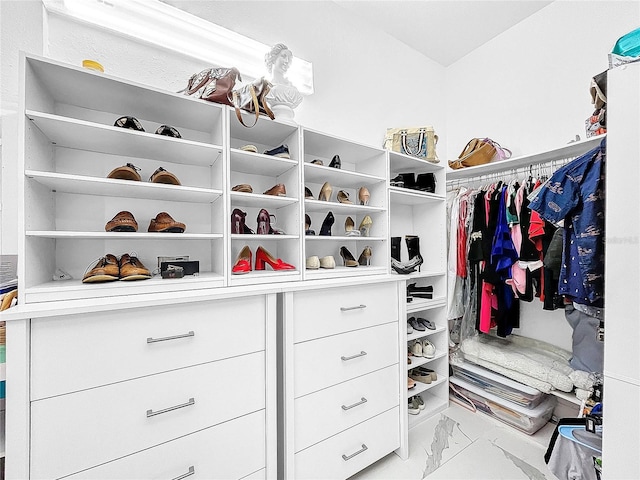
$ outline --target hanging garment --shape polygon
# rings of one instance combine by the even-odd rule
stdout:
[[[606,158],[606,138],[599,146],[574,160],[557,171],[541,189],[529,206],[549,222],[556,223],[565,218],[565,236],[563,262],[561,268],[558,292],[573,299],[575,302],[600,306],[604,299],[604,173],[603,165]]]

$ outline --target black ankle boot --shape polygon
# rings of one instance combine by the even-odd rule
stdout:
[[[330,211],[326,216],[321,227],[319,234],[321,236],[331,236],[331,228],[335,220],[333,215]]]
[[[400,173],[399,175],[404,183],[404,188],[412,189],[416,189],[416,185],[415,174],[413,173]]]
[[[391,257],[399,262],[400,262],[401,256],[401,237],[391,237]]]
[[[409,263],[413,268],[418,267],[418,270],[420,270],[420,266],[423,262],[423,259],[420,253],[419,240],[419,236],[409,236],[408,234],[405,238],[409,255]]]
[[[430,193],[435,193],[436,187],[436,179],[434,173],[426,173],[422,174],[418,174],[416,181],[417,189],[423,191]]]

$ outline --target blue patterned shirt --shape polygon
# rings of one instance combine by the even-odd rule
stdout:
[[[604,214],[605,200],[604,165],[606,157],[606,138],[599,146],[560,168],[541,188],[528,207],[539,213],[541,217],[554,224],[565,219],[565,230],[563,256],[558,288],[558,293],[564,295],[581,304],[602,306],[604,298],[604,231],[605,219]]]

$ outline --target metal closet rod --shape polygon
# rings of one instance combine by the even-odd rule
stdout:
[[[461,186],[474,187],[491,184],[500,181],[508,181],[516,179],[524,179],[529,177],[538,178],[544,177],[548,178],[559,168],[577,158],[577,156],[572,158],[554,159],[539,163],[534,163],[513,168],[506,168],[500,171],[495,171],[462,178],[447,180],[447,191],[454,190]]]

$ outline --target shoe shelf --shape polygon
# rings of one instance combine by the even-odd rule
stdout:
[[[338,241],[344,243],[353,241],[360,242],[379,242],[387,239],[384,237],[376,237],[354,236],[345,236],[333,235],[329,236],[313,235],[305,235],[305,240],[312,242],[325,242]]]
[[[205,188],[162,184],[145,182],[135,182],[124,180],[42,171],[27,170],[24,175],[28,178],[32,179],[54,191],[67,193],[104,196],[110,197],[115,196],[119,197],[195,203],[212,203],[224,194],[222,190]]]
[[[407,371],[409,371],[420,366],[425,365],[441,358],[448,354],[448,352],[440,350],[436,350],[435,356],[431,358],[421,357],[412,357],[412,363],[407,365]]]
[[[446,297],[442,296],[431,299],[423,299],[415,297],[413,299],[411,302],[407,303],[407,313],[412,313],[419,312],[424,310],[433,309],[441,307],[446,306],[447,301]]]
[[[34,303],[65,300],[73,300],[89,298],[118,296],[136,294],[161,293],[189,291],[200,289],[219,288],[223,286],[225,281],[224,276],[213,273],[200,273],[200,276],[186,276],[180,279],[163,279],[157,275],[150,279],[142,281],[116,281],[99,284],[91,284],[83,283],[78,278],[62,281],[48,281],[26,290],[26,303]],[[146,264],[149,269],[153,270],[156,265]]]
[[[153,233],[141,231],[137,232],[95,232],[73,231],[27,231],[25,236],[32,237],[70,239],[94,239],[125,240],[138,239],[171,241],[200,240],[206,240],[223,239],[223,234],[174,233]]]
[[[419,158],[390,151],[389,154],[389,178],[392,179],[401,174],[406,173],[413,173],[416,175],[426,173],[434,173],[436,181],[436,191],[432,195],[444,197],[446,189],[446,170],[444,165],[439,163],[433,163]],[[391,191],[396,192],[422,192],[402,187],[390,187]]]
[[[252,174],[260,175],[279,176],[292,169],[297,168],[298,164],[298,160],[289,159],[245,151],[232,148],[230,151],[230,162],[234,171]]]
[[[422,267],[420,271],[416,271],[409,274],[399,274],[395,272],[392,272],[393,275],[401,275],[404,279],[408,280],[423,279],[429,278],[440,277],[446,275],[446,271],[429,271],[423,268]]]
[[[273,209],[282,207],[288,205],[298,203],[298,198],[289,196],[280,196],[266,195],[258,193],[234,192],[230,192],[231,203],[235,206],[250,207]]]
[[[255,243],[286,240],[295,240],[299,239],[299,235],[275,234],[268,234],[264,235],[252,234],[231,234],[231,240],[235,242],[243,243],[248,243],[250,242]]]
[[[422,205],[429,202],[442,202],[446,198],[442,195],[425,192],[398,187],[390,186],[389,189],[391,200],[391,202],[399,205]]]
[[[290,147],[290,152],[291,158],[297,160],[297,151],[292,143],[299,144],[299,128],[297,124],[292,124],[277,120],[272,120],[265,116],[261,116],[255,126],[251,128],[246,128],[237,120],[235,110],[232,108],[227,109],[229,130],[230,145],[231,149],[239,149],[243,146],[248,144],[255,145],[259,152],[272,149],[281,145],[286,144]],[[243,113],[242,115],[245,122],[250,126],[253,122],[256,116]]]
[[[332,186],[335,194],[337,186],[343,189],[357,189],[364,185],[369,185],[381,182],[385,182],[386,178],[384,177],[361,173],[320,165],[308,163],[304,163],[305,173],[305,181],[309,183],[319,184],[321,185],[325,182],[329,182]],[[357,195],[354,200],[352,196],[352,200],[356,205],[357,199]],[[331,160],[326,161],[327,165]]]
[[[432,330],[418,331],[416,330],[412,333],[407,335],[407,341],[409,342],[417,339],[424,338],[444,331],[447,329],[443,326],[436,326],[436,329]],[[409,368],[416,368],[412,366],[409,366]]]
[[[222,146],[138,131],[45,113],[27,110],[26,115],[55,146],[63,147],[109,154],[153,159],[159,162],[181,163],[193,165],[209,166],[216,162],[222,155]],[[119,117],[113,117],[114,121]]]
[[[333,269],[328,269],[322,268],[314,270],[309,269],[305,270],[305,278],[308,280],[315,280],[335,278],[337,277],[344,278],[354,277],[386,274],[387,272],[386,268],[373,266],[364,266],[360,265],[356,267],[348,267],[342,266],[342,260],[339,255],[333,255],[337,266]],[[354,254],[356,261],[358,255]]]
[[[425,403],[425,409],[416,415],[409,415],[408,422],[408,428],[411,429],[422,423],[448,407],[448,401],[437,395],[435,395],[433,390],[428,390],[420,393],[420,395]],[[412,396],[410,392],[408,396]]]
[[[325,212],[330,211],[337,213],[348,215],[352,215],[359,213],[363,215],[365,214],[385,212],[387,210],[383,207],[373,206],[367,206],[324,201],[305,199],[304,203],[306,212],[308,213],[313,212]]]

